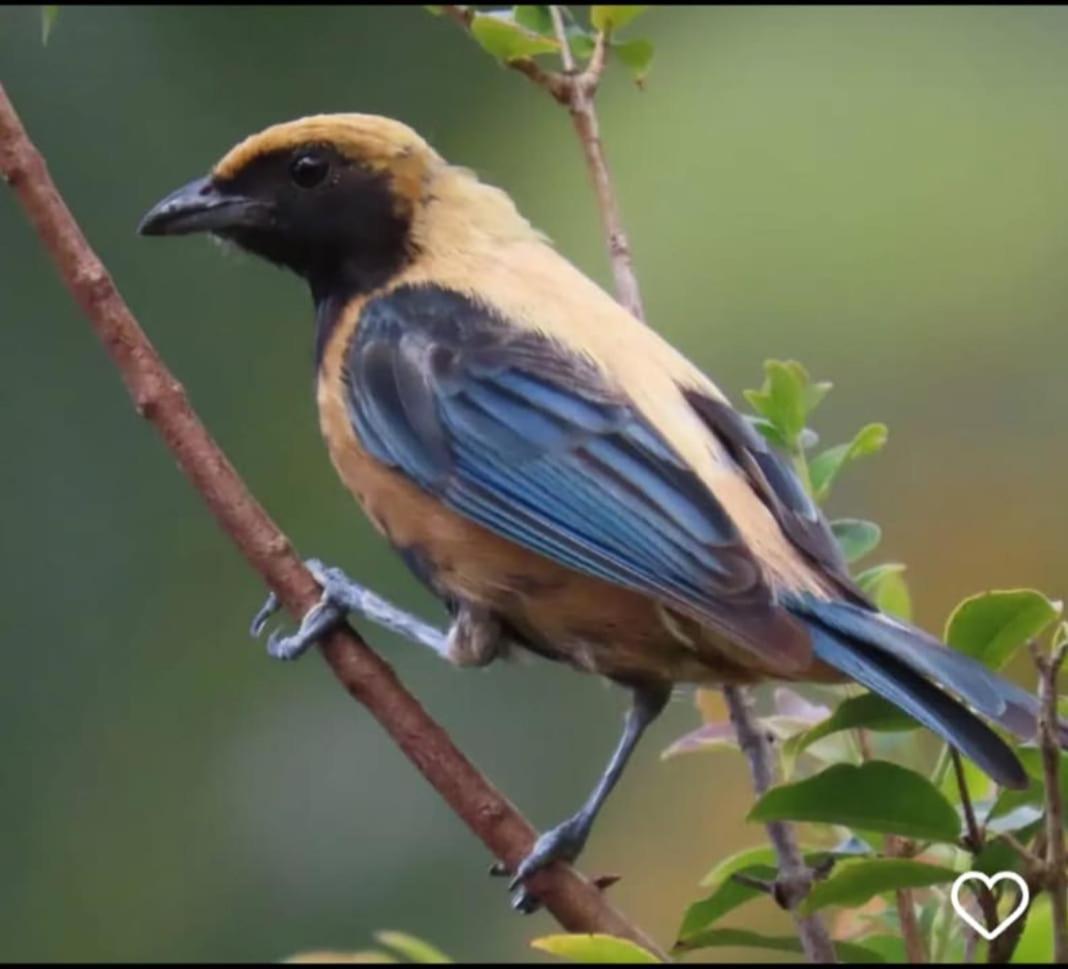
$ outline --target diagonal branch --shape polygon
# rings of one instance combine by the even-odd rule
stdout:
[[[191,407],[183,389],[157,353],[122,298],[101,261],[93,252],[51,179],[43,159],[30,140],[0,84],[0,174],[13,189],[62,278],[116,365],[139,413],[154,426],[226,534],[294,616],[301,617],[317,602],[320,590],[287,539],[250,492]],[[335,676],[354,698],[363,703],[440,795],[495,856],[513,869],[533,846],[536,832],[508,800],[490,784],[404,687],[391,668],[349,628],[328,635],[320,650]],[[569,866],[557,864],[531,878],[528,887],[567,930],[619,934],[657,953],[657,945],[609,904],[597,888]]]

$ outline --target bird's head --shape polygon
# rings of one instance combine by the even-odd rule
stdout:
[[[146,214],[138,229],[143,235],[174,235],[208,231],[272,262],[290,268],[307,279],[317,295],[336,290],[361,291],[372,289],[397,272],[413,255],[412,223],[417,211],[423,207],[433,175],[445,163],[421,137],[402,123],[374,115],[340,114],[309,117],[271,127],[242,141],[225,155],[206,177],[199,178],[168,195]]]

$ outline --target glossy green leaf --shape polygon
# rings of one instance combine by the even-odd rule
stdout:
[[[855,576],[855,580],[864,592],[869,595],[880,609],[907,621],[911,619],[911,598],[903,574],[905,566],[899,563],[889,563],[867,569]]]
[[[374,937],[381,944],[391,948],[402,955],[410,962],[424,964],[450,964],[453,960],[432,945],[418,938],[402,932],[385,930],[377,932]]]
[[[881,539],[881,529],[875,523],[856,519],[840,519],[830,523],[831,529],[847,562],[852,563],[867,555],[877,547]]]
[[[875,454],[885,446],[888,438],[888,430],[885,424],[872,423],[861,428],[850,442],[830,448],[813,458],[810,464],[810,475],[814,494],[819,502],[825,500],[835,479],[847,464],[860,458]]]
[[[559,47],[557,40],[540,35],[516,22],[510,10],[475,14],[471,24],[471,32],[480,45],[493,56],[504,62],[557,51]]]
[[[41,35],[42,45],[47,45],[51,33],[58,18],[59,10],[59,5],[41,5]]]
[[[627,69],[635,83],[642,87],[649,72],[654,54],[654,47],[650,41],[642,39],[638,39],[612,45],[612,49],[615,55]]]
[[[617,30],[627,25],[644,12],[649,9],[648,5],[593,5],[590,9],[590,23],[597,31],[610,30]]]
[[[515,21],[526,29],[542,35],[552,35],[554,31],[552,16],[548,5],[516,5],[513,9]]]
[[[978,660],[998,671],[1009,662],[1019,648],[1048,628],[1062,613],[1062,603],[1049,600],[1036,590],[1019,589],[1015,590],[998,590],[977,594],[962,601],[950,616],[945,633],[946,643]]]
[[[675,950],[681,952],[704,948],[721,947],[735,947],[754,948],[793,953],[802,953],[801,942],[794,936],[770,936],[748,930],[727,928],[709,930],[698,935],[684,945],[677,945]],[[884,960],[879,954],[856,943],[842,942],[834,942],[836,954],[841,962],[863,964],[880,963]]]
[[[773,788],[761,797],[748,815],[748,820],[764,822],[779,820],[821,822],[933,841],[957,842],[960,832],[960,823],[957,813],[941,793],[926,778],[915,772],[885,761],[874,760],[858,766],[843,764],[835,765],[810,778]]]
[[[806,915],[832,905],[860,907],[876,896],[884,892],[905,888],[919,888],[953,881],[959,873],[952,869],[908,859],[892,858],[879,858],[844,863],[826,879],[815,884],[801,906],[801,911]]]
[[[866,693],[859,696],[847,698],[838,705],[831,716],[814,727],[789,739],[784,746],[784,755],[794,758],[814,743],[823,738],[844,730],[863,728],[883,732],[897,732],[917,728],[919,724],[895,706],[877,695]]]
[[[572,962],[583,963],[605,963],[645,964],[661,962],[658,958],[645,949],[628,940],[605,934],[556,934],[535,939],[530,943],[532,947]]]

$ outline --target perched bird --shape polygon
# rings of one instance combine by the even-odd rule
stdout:
[[[1035,736],[1037,699],[917,628],[881,613],[854,583],[826,522],[790,467],[699,369],[572,265],[522,217],[507,194],[446,161],[409,127],[385,117],[344,113],[309,117],[268,128],[238,144],[209,173],[160,201],[140,223],[146,236],[210,232],[305,278],[315,304],[315,361],[321,425],[334,466],[372,521],[454,616],[446,652],[459,665],[484,665],[508,648],[521,647],[611,679],[634,692],[623,735],[598,785],[578,813],[540,838],[512,884],[557,858],[574,859],[646,726],[661,712],[674,683],[746,684],[764,680],[856,681],[900,707],[1009,788],[1025,787],[1027,778],[1013,751],[983,719],[1024,738]],[[324,596],[293,637],[271,642],[275,656],[296,656],[360,598],[341,573],[316,566]]]

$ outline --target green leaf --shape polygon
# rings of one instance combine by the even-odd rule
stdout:
[[[845,863],[826,879],[815,884],[801,906],[801,913],[810,914],[831,905],[859,907],[883,892],[905,888],[918,888],[953,881],[960,873],[949,868],[900,858],[882,858]]]
[[[49,40],[50,35],[58,17],[59,11],[59,5],[41,5],[41,33],[42,45],[47,45]]]
[[[720,862],[701,882],[701,886],[715,886],[708,895],[694,902],[688,907],[678,933],[678,942],[683,944],[731,911],[752,899],[764,895],[759,889],[738,882],[733,876],[740,874],[765,881],[773,881],[777,874],[777,860],[772,846],[761,846],[744,850]],[[826,864],[830,856],[841,857],[855,857],[855,852],[804,849],[804,861],[813,869]]]
[[[420,939],[405,933],[385,930],[377,932],[374,937],[381,944],[393,949],[405,957],[411,962],[423,964],[450,964],[454,961],[432,945]]]
[[[888,429],[884,423],[871,423],[861,428],[850,442],[830,448],[813,458],[809,468],[814,494],[817,500],[821,502],[825,500],[835,479],[847,464],[859,458],[875,454],[885,446],[888,438]]]
[[[835,824],[927,840],[955,843],[960,836],[960,823],[957,813],[942,794],[925,778],[913,771],[885,761],[874,760],[858,766],[839,764],[798,782],[775,787],[763,795],[749,813],[748,820],[763,822],[782,820],[805,821]]]
[[[654,47],[650,41],[642,39],[637,39],[621,43],[614,43],[611,49],[628,70],[632,78],[639,87],[643,86],[650,69],[654,53]]]
[[[1052,909],[1048,894],[1042,894],[1035,899],[1029,911],[1019,941],[1010,961],[1014,964],[1035,965],[1050,964],[1054,962],[1052,947],[1054,935]]]
[[[548,5],[516,5],[513,9],[515,21],[526,29],[542,35],[552,35],[554,31],[552,16]]]
[[[863,591],[871,597],[879,608],[907,621],[911,619],[911,599],[907,585],[902,575],[905,569],[905,565],[898,563],[889,563],[867,569],[854,577],[856,581]]]
[[[723,947],[735,947],[758,948],[784,952],[799,953],[803,951],[799,940],[792,936],[770,936],[743,929],[722,928],[709,930],[695,937],[684,945],[676,945],[676,951],[689,951],[700,948]],[[845,942],[834,942],[835,950],[839,960],[845,963],[880,963],[884,961],[879,954],[858,944]]]
[[[1048,599],[1039,592],[1029,589],[996,590],[975,595],[962,601],[952,613],[946,627],[945,640],[951,646],[979,660],[994,670],[999,670],[1009,662],[1019,648],[1042,633],[1062,613],[1062,604]]]
[[[656,956],[631,941],[605,934],[556,934],[535,939],[530,943],[532,947],[573,962],[584,963],[607,963],[644,964],[661,962]]]
[[[598,31],[611,30],[617,30],[624,27],[648,9],[648,5],[592,5],[590,11],[590,24]]]
[[[760,390],[745,390],[744,395],[756,411],[773,425],[791,450],[796,449],[808,416],[818,405],[831,388],[832,384],[824,382],[813,384],[805,368],[796,361],[767,360],[765,364],[765,381]]]
[[[847,562],[852,563],[867,555],[877,547],[881,539],[881,530],[877,524],[868,521],[853,519],[841,519],[831,522],[830,526]]]
[[[698,883],[703,887],[715,885],[725,880],[735,873],[753,865],[772,865],[776,863],[776,855],[770,846],[765,845],[745,849],[721,861]]]
[[[771,864],[751,864],[743,866],[727,876],[706,896],[690,904],[684,914],[682,923],[678,931],[678,943],[683,944],[730,912],[751,900],[765,895],[760,890],[735,880],[734,875],[740,874],[768,882],[773,882],[777,875],[777,868],[773,860]]]
[[[863,940],[865,948],[881,957],[883,961],[892,963],[903,964],[907,963],[904,941],[900,935],[893,935],[879,934],[865,936]]]
[[[863,728],[883,732],[896,732],[915,729],[920,725],[912,718],[876,694],[866,693],[859,696],[849,698],[841,702],[830,717],[808,730],[797,734],[784,744],[784,755],[795,758],[808,747],[823,738],[844,730]]]
[[[743,415],[747,421],[767,439],[772,444],[785,450],[789,450],[789,445],[776,425],[765,418],[749,415]]]
[[[543,36],[517,23],[510,10],[477,13],[471,22],[471,32],[480,45],[493,56],[504,62],[557,51],[559,47],[558,41]]]

